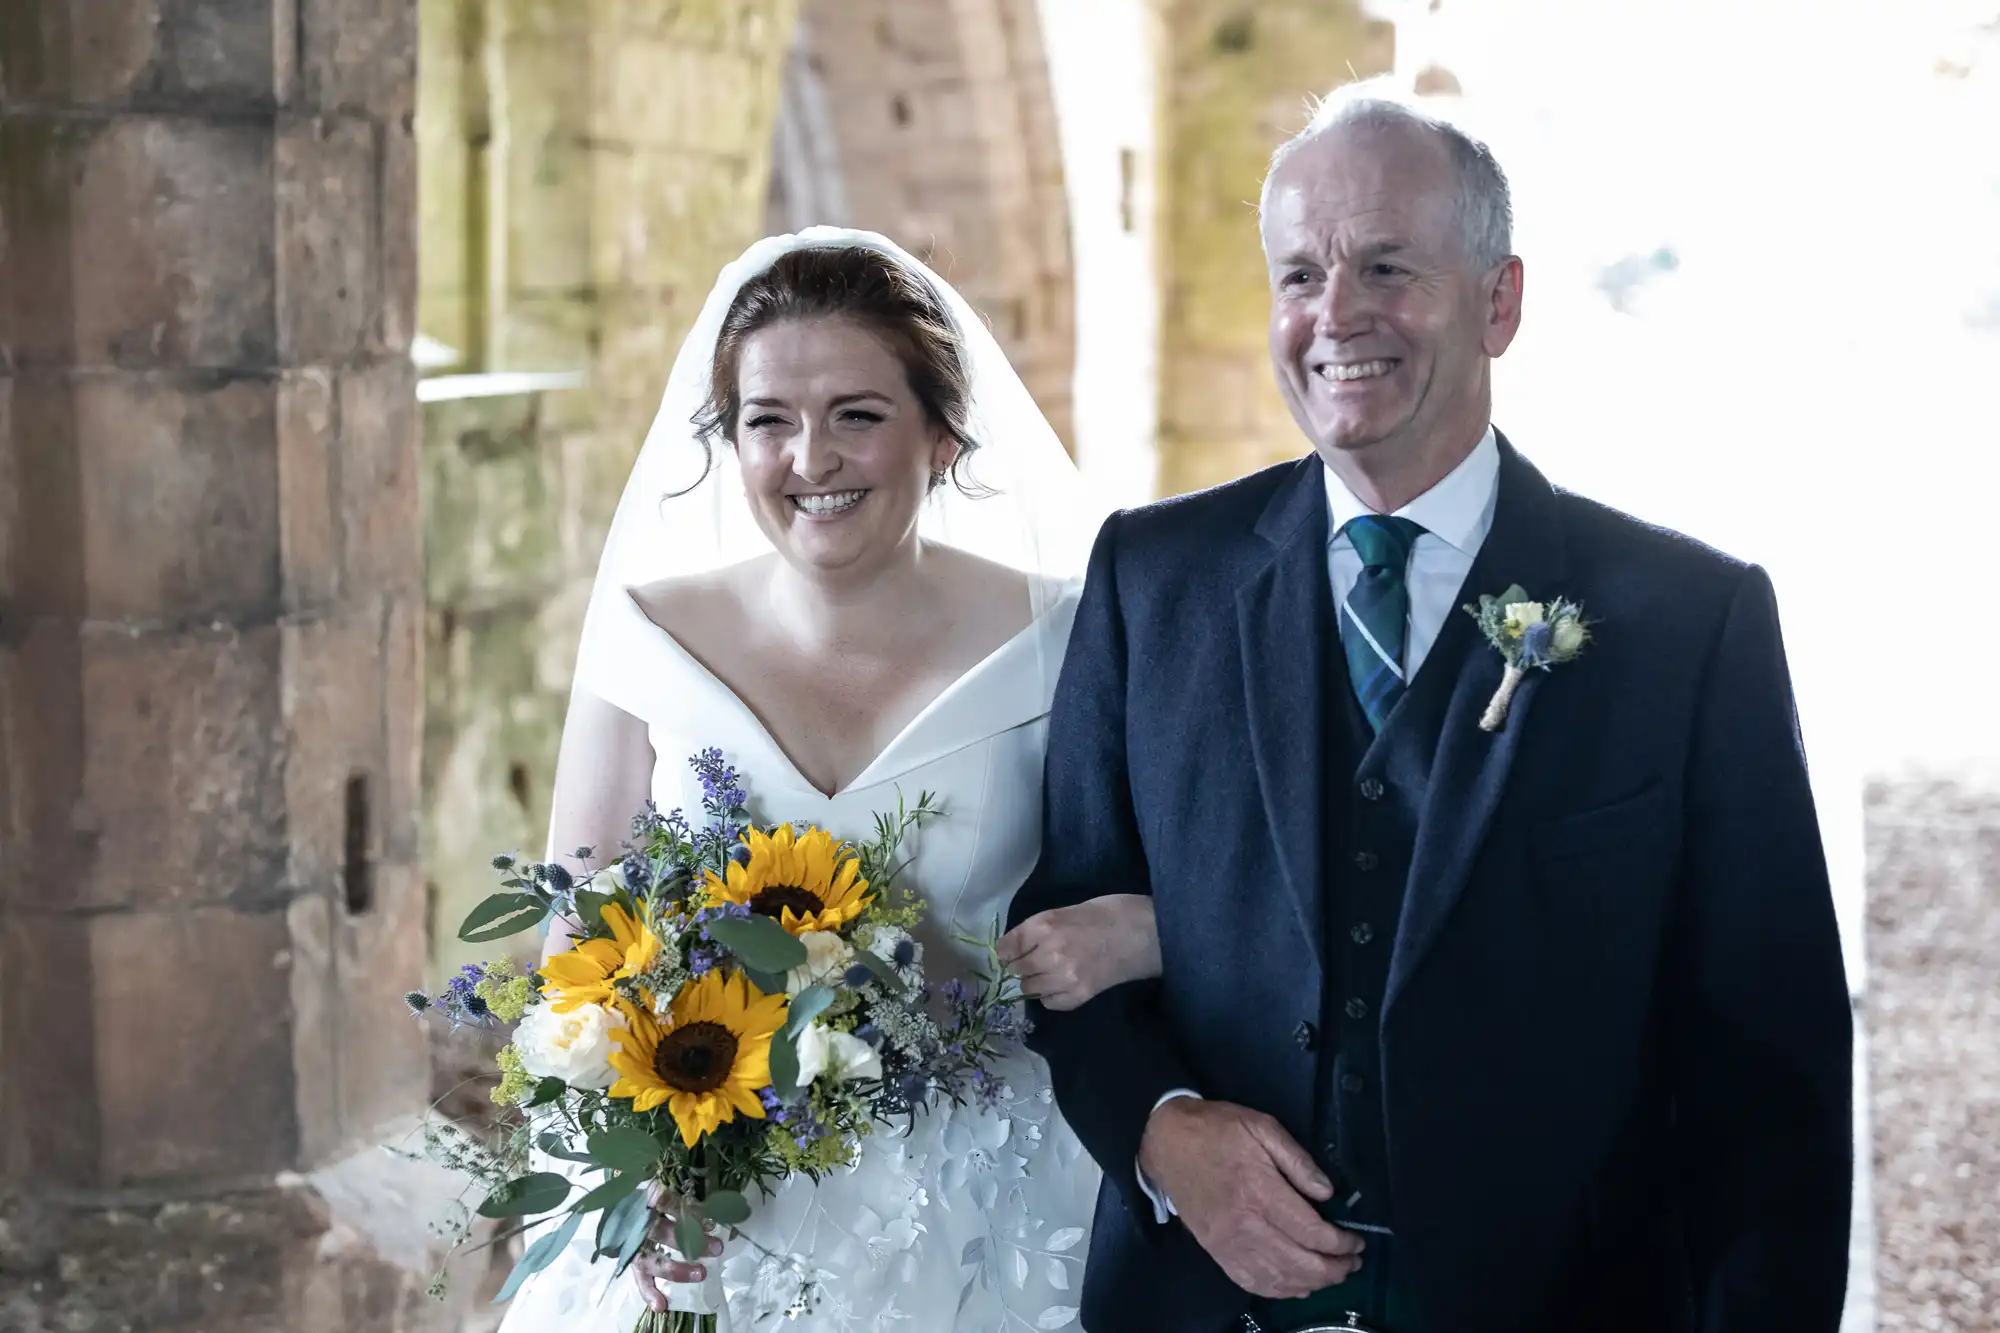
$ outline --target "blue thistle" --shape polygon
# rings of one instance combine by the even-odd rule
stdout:
[[[1545,620],[1529,626],[1523,631],[1520,643],[1518,665],[1525,669],[1549,666],[1553,632],[1553,626]]]

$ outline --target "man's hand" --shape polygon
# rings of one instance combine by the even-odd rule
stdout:
[[[1001,938],[998,948],[1000,958],[1020,976],[1024,992],[1054,1011],[1074,1010],[1114,985],[1161,976],[1162,967],[1157,926],[1152,900],[1144,895],[1111,894],[1035,914]]]
[[[1154,1110],[1141,1144],[1140,1166],[1148,1179],[1168,1197],[1196,1240],[1240,1288],[1266,1299],[1297,1299],[1342,1282],[1361,1266],[1362,1237],[1324,1221],[1310,1202],[1330,1199],[1334,1187],[1303,1148],[1271,1117],[1238,1105],[1180,1097]]]

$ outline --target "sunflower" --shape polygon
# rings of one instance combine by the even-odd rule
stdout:
[[[705,872],[708,905],[737,904],[776,920],[794,936],[817,931],[836,931],[856,918],[871,902],[867,880],[859,878],[860,861],[824,830],[812,829],[798,837],[789,823],[766,835],[751,827],[744,836],[750,852],[747,865],[729,864],[726,881],[712,872]]]
[[[544,979],[543,994],[555,1000],[555,1012],[567,1013],[588,1002],[609,1005],[617,998],[615,982],[644,973],[660,955],[661,943],[653,931],[613,902],[602,906],[601,917],[612,932],[612,938],[584,940],[567,952],[547,959],[538,969]]]
[[[786,1022],[788,1006],[783,995],[765,995],[740,974],[716,969],[683,987],[663,1020],[640,1009],[627,1009],[628,1026],[612,1034],[621,1049],[608,1058],[619,1076],[606,1095],[631,1101],[634,1112],[646,1112],[665,1103],[689,1149],[704,1135],[735,1119],[738,1113],[754,1119],[766,1118],[759,1091],[771,1083],[769,1056],[772,1037]]]

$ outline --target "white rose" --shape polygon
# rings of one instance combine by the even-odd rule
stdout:
[[[880,1057],[872,1046],[851,1034],[828,1029],[819,1023],[810,1023],[797,1039],[800,1087],[807,1086],[823,1075],[830,1075],[833,1082],[837,1083],[860,1077],[880,1078],[882,1071]]]
[[[1571,657],[1583,646],[1586,635],[1583,625],[1574,618],[1564,618],[1554,625],[1552,633],[1552,648],[1558,657]]]
[[[852,960],[852,950],[846,942],[833,932],[815,931],[802,934],[798,938],[808,955],[805,963],[790,970],[787,975],[786,988],[788,995],[795,996],[809,986],[836,981]]]
[[[557,1077],[573,1088],[601,1091],[610,1087],[617,1077],[608,1059],[617,1048],[611,1034],[624,1026],[621,1016],[596,1004],[585,1004],[567,1013],[556,1014],[552,1005],[543,1004],[530,1009],[515,1029],[514,1043],[526,1071],[537,1078]]]
[[[1544,620],[1546,607],[1540,602],[1521,602],[1509,604],[1505,608],[1507,618],[1511,626],[1523,630]]]

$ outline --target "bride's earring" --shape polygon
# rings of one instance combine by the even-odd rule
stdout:
[[[948,475],[945,469],[932,469],[929,477],[930,489],[934,491],[944,485]]]

